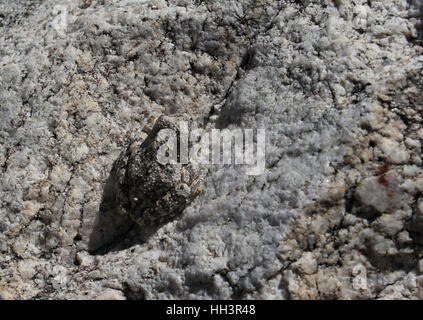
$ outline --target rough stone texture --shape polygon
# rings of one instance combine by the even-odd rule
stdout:
[[[190,298],[249,299],[422,298],[423,274],[423,174],[421,157],[423,96],[422,2],[417,0],[222,1],[148,1],[29,1],[1,0],[0,7],[0,297],[8,299],[169,299]],[[204,180],[203,191],[184,211],[181,216],[154,229],[138,228],[117,213],[111,200],[113,164],[132,141],[141,141],[149,118],[183,112],[204,128],[266,128],[266,174],[248,177],[243,166],[212,166]],[[67,24],[64,30],[53,27],[59,3],[67,8]]]

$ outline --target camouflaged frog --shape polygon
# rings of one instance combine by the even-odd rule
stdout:
[[[136,141],[130,145],[126,151],[121,154],[113,169],[117,184],[116,193],[116,203],[120,214],[128,215],[133,220],[141,226],[155,226],[163,224],[181,215],[183,211],[201,191],[202,171],[198,165],[190,163],[186,164],[176,163],[163,164],[158,161],[157,152],[164,142],[159,132],[163,129],[172,129],[179,137],[180,133],[179,121],[185,121],[192,126],[192,120],[186,116],[159,116],[147,138],[142,142]]]

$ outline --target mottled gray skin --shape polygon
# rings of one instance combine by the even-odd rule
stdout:
[[[117,161],[114,170],[117,183],[116,194],[116,202],[119,214],[126,214],[139,225],[152,227],[161,225],[181,215],[183,211],[200,192],[201,188],[201,171],[199,167],[193,164],[160,164],[157,158],[158,149],[166,142],[158,133],[163,129],[173,129],[179,139],[179,120],[189,121],[186,116],[177,116],[173,117],[161,116],[156,122],[151,132],[142,144],[136,142],[129,146],[125,153],[123,153]]]

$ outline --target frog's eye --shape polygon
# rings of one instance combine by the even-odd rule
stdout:
[[[152,130],[150,127],[146,126],[141,130],[145,133],[148,134],[149,134],[153,131]]]

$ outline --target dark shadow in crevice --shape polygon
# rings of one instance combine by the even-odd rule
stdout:
[[[416,29],[417,31],[417,38],[411,39],[413,42],[417,40],[418,45],[422,45],[423,39],[423,3],[419,0],[408,0],[409,6],[409,18],[413,18],[417,19]]]
[[[226,101],[222,108],[219,116],[216,122],[216,129],[222,130],[227,128],[231,125],[234,124],[238,126],[240,125],[242,117],[245,112],[241,106],[237,105],[237,101],[236,92],[231,92],[228,96]]]
[[[418,262],[417,256],[414,252],[408,253],[400,252],[394,255],[390,256],[383,256],[374,251],[370,249],[364,252],[367,257],[372,265],[382,272],[394,272],[400,270],[404,271],[409,272],[414,269]]]
[[[118,214],[116,210],[115,199],[115,180],[112,174],[110,175],[105,185],[99,211],[95,220],[93,228],[90,235],[88,246],[89,252],[92,254],[106,253],[121,242],[121,238],[128,234],[134,227],[134,224],[126,217]]]

